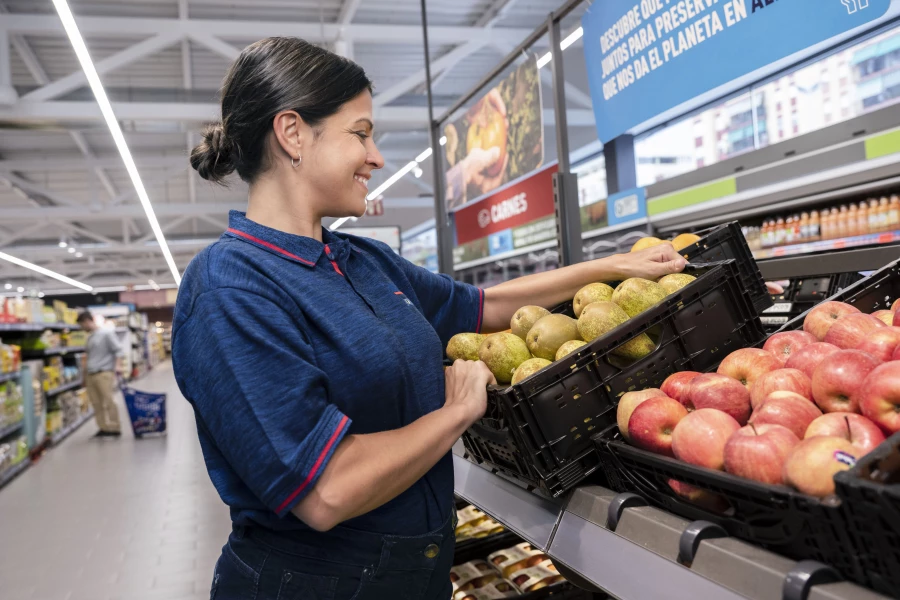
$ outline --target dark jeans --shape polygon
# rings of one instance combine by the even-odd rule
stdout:
[[[451,596],[449,573],[453,558],[455,539],[451,518],[442,527],[428,534],[410,537],[375,534],[338,527],[325,534],[314,532],[275,532],[261,528],[235,526],[216,564],[210,596],[211,600],[448,600]]]

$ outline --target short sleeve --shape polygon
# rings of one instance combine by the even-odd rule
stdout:
[[[445,347],[451,337],[459,333],[470,332],[481,333],[484,310],[484,291],[471,285],[457,281],[445,274],[436,274],[424,268],[417,266],[402,258],[398,258],[400,264],[412,286],[426,318],[437,332]]]
[[[106,336],[106,341],[107,347],[110,353],[114,354],[119,357],[124,356],[124,353],[122,345],[119,341],[117,336],[114,331],[109,331]]]
[[[178,382],[186,398],[191,401],[218,448],[244,483],[267,507],[280,516],[285,516],[312,489],[350,425],[350,419],[327,399],[324,372],[317,367],[313,350],[305,338],[296,319],[270,300],[243,290],[217,289],[202,294],[196,298],[190,315],[173,335],[173,354]]]

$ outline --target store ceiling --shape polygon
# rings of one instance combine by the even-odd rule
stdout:
[[[204,123],[218,118],[217,91],[228,66],[245,44],[270,35],[297,35],[347,54],[362,65],[376,84],[375,102],[379,144],[388,164],[374,182],[375,186],[429,146],[421,26],[418,0],[68,0],[111,101],[178,266],[182,272],[196,252],[219,236],[225,226],[229,209],[244,209],[248,189],[238,179],[227,188],[210,185],[190,170],[186,157]],[[96,286],[173,282],[113,142],[50,0],[0,0],[0,43],[8,31],[12,82],[19,99],[13,105],[0,105],[0,247],[2,251]],[[510,50],[557,8],[561,0],[430,0],[428,6],[437,111],[473,87]],[[398,225],[405,230],[433,217],[430,165],[425,165],[421,179],[408,175],[386,194],[384,216],[361,219],[359,226]],[[33,289],[58,289],[65,286],[0,260],[0,282]],[[59,246],[61,238],[75,247],[80,257]],[[572,15],[562,30],[577,28],[577,15]]]

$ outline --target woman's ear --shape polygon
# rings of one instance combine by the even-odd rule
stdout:
[[[305,140],[307,127],[302,119],[296,111],[283,111],[275,115],[273,122],[273,129],[277,143],[288,160],[296,161],[302,157],[303,145]]]

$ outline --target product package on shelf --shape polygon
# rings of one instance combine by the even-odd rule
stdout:
[[[523,595],[564,581],[563,576],[559,574],[555,567],[550,560],[545,560],[537,565],[518,571],[512,577],[512,582]]]
[[[28,455],[28,449],[27,442],[24,436],[20,436],[4,443],[0,443],[0,477],[6,471],[23,461]]]
[[[505,580],[494,580],[480,588],[466,591],[457,591],[454,595],[454,600],[493,600],[507,598],[514,598],[520,596],[518,589],[510,582]]]
[[[0,383],[0,429],[13,425],[22,421],[24,417],[23,396],[20,384],[17,381],[12,380]]]
[[[469,562],[451,567],[450,576],[454,598],[456,598],[458,593],[480,588],[493,581],[501,577],[485,560],[474,560]]]
[[[519,571],[540,564],[548,559],[547,555],[540,550],[534,548],[529,542],[523,542],[514,546],[493,553],[488,556],[488,560],[502,577],[508,579],[512,579],[512,576]]]
[[[13,373],[19,371],[21,364],[21,350],[20,346],[12,344],[4,344],[0,339],[0,374]]]
[[[46,416],[46,431],[48,435],[52,435],[64,428],[64,416],[62,411],[58,409],[48,409]]]

